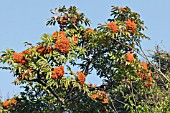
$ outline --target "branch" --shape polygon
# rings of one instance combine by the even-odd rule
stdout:
[[[143,55],[139,52],[138,51],[133,49],[131,46],[123,44],[123,43],[115,39],[115,41],[123,45],[124,46],[125,46],[133,50],[138,53],[141,57],[145,58],[153,67],[156,71],[162,75],[169,83],[170,81],[166,76],[165,74],[164,74],[154,66],[154,65],[147,57],[147,56],[144,52],[140,44],[138,42],[139,47],[143,54]]]
[[[68,92],[66,95],[65,100],[67,99],[70,94],[75,90],[73,90],[74,88],[73,86]]]
[[[136,105],[137,107],[136,102],[137,104],[135,97],[135,95],[133,89],[132,80],[130,83],[132,96],[133,99],[135,104],[135,110],[137,113]]]
[[[48,90],[60,101],[64,106],[65,104],[63,100],[62,102],[62,99],[52,90],[49,86],[47,87],[47,85],[47,84],[42,81],[39,79],[30,79],[32,80],[26,79],[22,79],[24,80],[33,82],[37,82],[44,86],[45,88],[46,86]]]
[[[80,96],[82,96],[83,92],[79,93],[78,95],[74,96],[70,99],[65,102],[68,102],[73,101]]]
[[[93,59],[92,57],[91,59],[87,59],[87,61],[85,65],[85,67],[83,71],[84,74],[87,75],[89,71],[89,67]]]
[[[144,52],[140,44],[139,43],[139,47],[142,52],[144,56],[143,56],[153,67],[156,71],[160,74],[169,82],[170,82],[169,78],[165,77],[167,76],[161,72],[159,68],[158,70],[154,65],[148,58],[146,54]]]
[[[83,71],[84,74],[87,75],[89,71],[89,67],[93,60],[101,54],[105,53],[113,49],[112,47],[110,48],[109,48],[105,50],[100,52],[100,51],[97,53],[93,55],[91,59],[87,59],[87,61],[85,65],[85,67]]]
[[[110,96],[108,94],[107,98],[108,97],[111,103],[111,109],[112,109],[114,113],[118,113],[118,110],[117,112],[115,105],[114,107],[114,103]]]
[[[45,87],[46,87],[48,88],[47,89],[62,103],[62,105],[65,105],[65,102],[52,90],[51,87],[48,86],[48,87],[46,86],[48,85],[39,79],[36,81]]]

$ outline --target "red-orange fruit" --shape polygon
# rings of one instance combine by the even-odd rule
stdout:
[[[118,32],[118,26],[113,22],[111,22],[107,24],[108,28],[114,33]]]
[[[127,53],[126,54],[126,60],[130,62],[134,61],[134,56],[129,52]]]
[[[86,79],[86,75],[85,77],[84,73],[80,72],[77,72],[78,78],[80,84],[84,84]]]
[[[129,18],[126,22],[126,28],[129,32],[133,34],[136,30],[136,24],[130,19]]]

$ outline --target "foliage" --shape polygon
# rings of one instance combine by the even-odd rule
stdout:
[[[10,65],[7,67],[1,67],[2,69],[6,69],[11,71],[14,77],[16,77],[14,82],[16,85],[23,84],[24,91],[20,95],[13,98],[17,102],[12,105],[4,105],[4,102],[2,103],[3,109],[12,112],[27,112],[25,113],[36,112],[54,112],[87,113],[92,112],[96,113],[121,112],[141,113],[146,112],[167,112],[170,110],[169,106],[170,102],[169,101],[170,97],[168,96],[169,86],[169,64],[166,62],[170,60],[168,52],[166,58],[164,57],[165,53],[162,53],[160,58],[155,52],[153,55],[154,62],[149,61],[147,56],[141,52],[143,51],[140,45],[142,39],[150,39],[142,33],[145,28],[144,23],[140,18],[140,15],[135,12],[132,12],[130,8],[126,7],[122,7],[120,8],[112,6],[111,17],[105,24],[99,24],[97,28],[94,29],[86,27],[92,22],[82,13],[78,13],[76,6],[72,6],[68,9],[64,6],[50,12],[55,15],[47,20],[46,25],[55,26],[58,22],[60,29],[52,34],[45,34],[41,37],[41,41],[34,46],[26,41],[25,44],[29,48],[20,52],[15,52],[12,48],[2,52],[0,60],[1,62]],[[85,82],[87,76],[91,74],[94,69],[97,73],[95,74],[104,80],[103,84],[99,86],[93,84],[89,84]],[[142,55],[148,62],[139,62],[138,55]]]

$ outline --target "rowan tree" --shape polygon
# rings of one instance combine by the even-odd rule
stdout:
[[[43,34],[40,41],[35,46],[25,41],[25,44],[29,48],[18,53],[12,49],[8,49],[5,51],[1,52],[0,62],[9,65],[0,68],[10,70],[12,74],[15,78],[14,83],[17,85],[23,85],[24,91],[10,99],[4,101],[2,104],[3,109],[0,111],[17,113],[21,112],[32,113],[62,112],[75,113],[119,113],[130,112],[134,113],[153,112],[167,112],[170,110],[168,104],[170,99],[167,94],[169,90],[169,73],[164,73],[155,66],[144,53],[140,44],[143,39],[151,39],[143,34],[145,28],[144,23],[140,18],[139,14],[133,11],[128,7],[118,7],[112,6],[110,18],[105,23],[99,24],[97,28],[90,28],[91,21],[82,13],[78,12],[77,8],[74,6],[67,8],[63,6],[50,11],[54,16],[48,19],[46,25],[52,26],[59,25],[59,29],[52,34]],[[87,83],[85,79],[89,76],[98,76],[103,80],[103,84],[98,86],[92,83]],[[162,80],[163,85],[165,85],[164,89],[158,85],[158,79]],[[140,61],[138,57],[139,56],[145,57],[146,61]],[[96,75],[92,75],[92,71],[96,71]]]

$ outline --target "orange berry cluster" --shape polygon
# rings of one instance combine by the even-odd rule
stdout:
[[[52,73],[51,79],[52,78],[53,79],[57,79],[62,77],[64,74],[64,66],[60,66],[56,68],[54,68],[54,69]]]
[[[56,38],[56,42],[54,46],[54,48],[59,50],[61,53],[66,54],[69,52],[70,48],[69,49],[70,43],[70,42],[68,38],[66,38],[66,34],[62,31],[60,32],[54,32],[52,36],[52,37]]]
[[[93,85],[90,83],[88,83],[87,86],[90,87],[96,88],[97,86],[97,84],[93,84]]]
[[[59,37],[66,37],[66,35],[64,31],[57,32],[55,31],[52,35],[53,38],[57,39]]]
[[[126,11],[124,7],[120,7],[119,10],[124,11]]]
[[[21,53],[14,52],[13,54],[13,58],[15,63],[19,63],[19,64],[23,65],[27,63],[27,59],[26,61],[24,54],[25,55],[22,51]]]
[[[14,98],[10,100],[6,100],[4,101],[2,106],[5,108],[9,108],[8,107],[16,104],[17,102]]]
[[[103,105],[104,104],[107,104],[108,102],[106,95],[106,92],[104,91],[98,91],[98,94],[94,93],[96,94],[92,94],[91,98],[96,99],[102,100]]]
[[[133,34],[136,30],[136,24],[130,19],[129,18],[126,22],[126,28],[129,32]]]
[[[31,52],[28,50],[24,50],[22,53],[24,54],[31,55]]]
[[[79,82],[81,85],[85,83],[86,77],[84,74],[85,73],[80,72],[77,72]]]
[[[143,69],[146,69],[147,71],[148,67],[146,62],[142,62],[141,64],[142,64]]]
[[[92,84],[90,83],[87,84],[88,87],[92,87]]]
[[[86,32],[94,32],[94,30],[90,28],[88,28],[87,27]]]
[[[141,64],[143,69],[145,69],[145,70],[150,72],[148,73],[142,71],[138,71],[138,75],[141,76],[142,80],[146,80],[145,84],[143,85],[146,87],[152,86],[151,85],[153,81],[153,78],[151,77],[152,73],[152,71],[147,69],[149,68],[148,67],[146,62],[142,62]]]
[[[51,52],[52,51],[52,47],[47,47],[49,48],[42,46],[37,46],[36,49],[37,52],[42,54],[46,54]]]
[[[127,53],[126,54],[126,60],[131,63],[134,59],[134,56],[129,52]]]
[[[113,22],[111,22],[107,24],[108,28],[114,33],[118,32],[118,26]]]
[[[91,36],[91,34],[89,34],[94,32],[94,30],[90,28],[87,28],[85,32],[84,37],[86,39]]]
[[[145,69],[143,70],[138,70],[137,73],[142,79],[142,80],[146,80],[145,85],[143,86],[147,87],[151,86],[152,82],[153,82],[153,78],[151,77],[152,73],[152,71],[147,69],[149,68],[148,67],[146,62],[141,62],[142,68],[143,69]],[[127,53],[126,54],[126,60],[131,63],[133,60],[134,62],[134,56],[129,52]],[[147,71],[148,71],[148,73],[144,71],[145,70]]]

